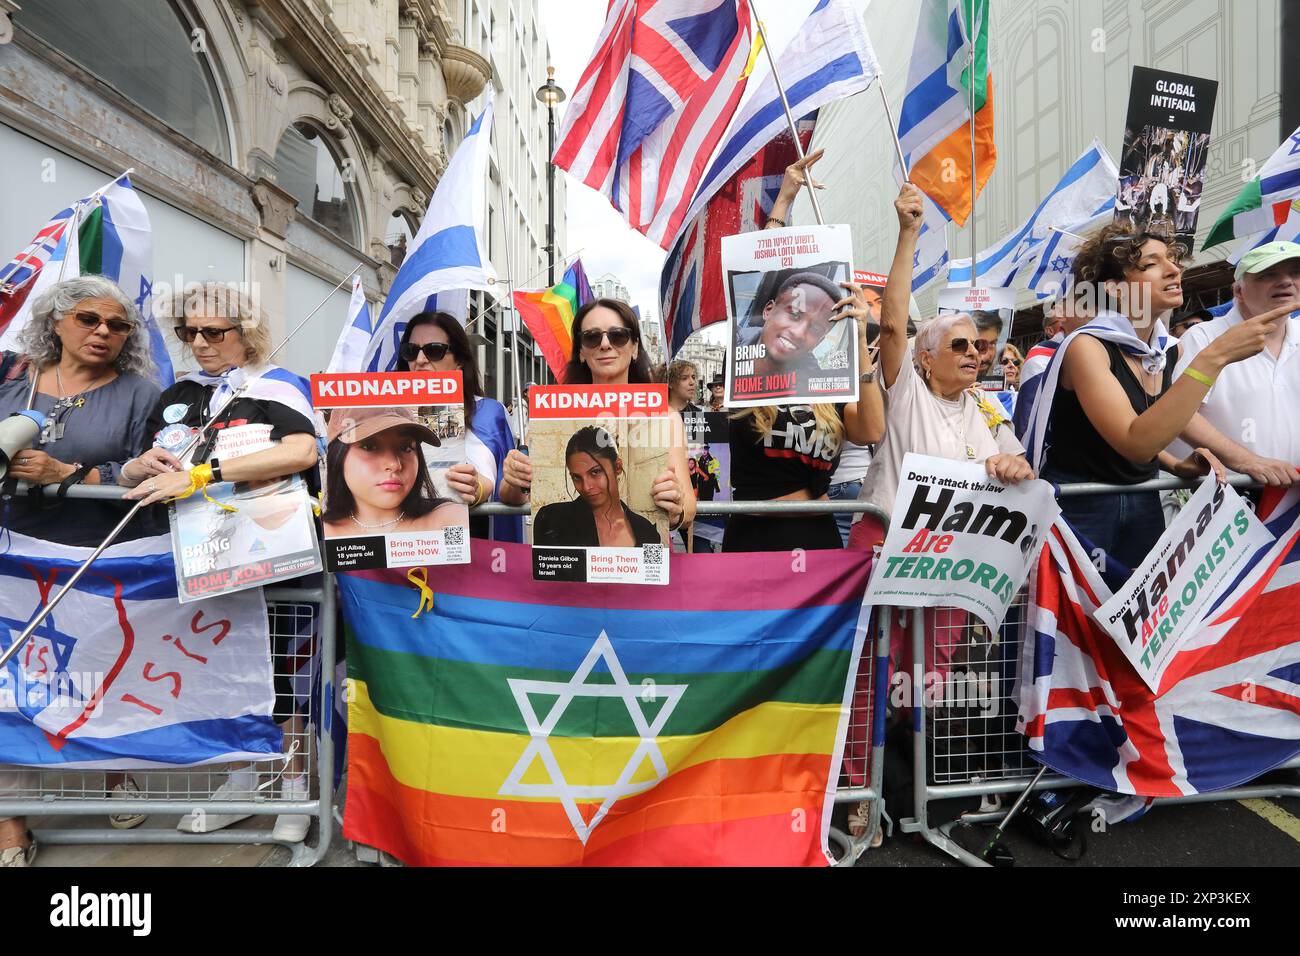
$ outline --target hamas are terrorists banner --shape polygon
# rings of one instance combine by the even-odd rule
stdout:
[[[954,461],[909,453],[905,457],[889,530],[873,572],[866,598],[869,603],[921,607],[940,606],[961,608],[976,615],[995,631],[1001,624],[1009,606],[1026,579],[1046,534],[1060,512],[1050,484],[1040,479],[1007,486],[988,476],[983,464]]]

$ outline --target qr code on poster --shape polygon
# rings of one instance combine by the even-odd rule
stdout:
[[[444,528],[444,543],[446,548],[450,549],[463,547],[465,542],[465,527],[461,526],[452,526]]]
[[[663,562],[664,545],[645,545],[643,548],[643,561],[646,566],[661,566]]]
[[[849,359],[847,351],[841,349],[830,352],[821,363],[822,368],[826,370],[837,369],[847,369],[849,366]]]

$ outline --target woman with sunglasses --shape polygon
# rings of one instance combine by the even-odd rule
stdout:
[[[1269,484],[1290,485],[1297,479],[1293,465],[1261,458],[1226,438],[1197,412],[1221,369],[1261,352],[1272,329],[1290,313],[1289,304],[1233,326],[1198,355],[1185,374],[1173,380],[1178,350],[1162,320],[1183,303],[1181,261],[1187,250],[1155,233],[1136,233],[1119,223],[1107,226],[1080,247],[1073,265],[1074,287],[1097,307],[1094,319],[1062,342],[1044,379],[1026,436],[1044,477],[1056,484],[1084,482],[1131,485],[1156,478],[1161,468],[1183,478],[1200,477],[1212,468],[1221,478],[1224,465]],[[1166,527],[1157,491],[1061,498],[1062,513],[1081,536],[1129,569],[1141,564]],[[1181,460],[1165,449],[1179,436],[1196,451]]]
[[[636,316],[627,304],[615,299],[599,298],[585,304],[576,313],[571,327],[572,351],[564,376],[564,384],[626,385],[651,383],[650,364],[641,344]],[[695,512],[695,498],[690,492],[690,481],[687,469],[685,430],[680,416],[672,414],[669,418],[671,430],[670,467],[655,478],[652,493],[656,505],[669,514],[670,531],[692,522]],[[527,454],[513,449],[506,459],[500,500],[514,505],[528,502],[532,479],[532,470]]]
[[[31,318],[19,340],[36,380],[35,409],[46,416],[46,426],[31,447],[16,452],[9,462],[8,477],[38,485],[115,484],[121,475],[123,463],[146,446],[144,422],[157,397],[147,331],[133,301],[111,280],[95,274],[53,284],[33,300]],[[124,508],[111,502],[65,499],[52,508],[21,494],[9,499],[2,527],[63,545],[96,547],[122,518]],[[30,866],[37,850],[23,817],[0,818],[0,868]],[[27,408],[32,381],[26,374],[0,384],[0,419]],[[105,788],[112,798],[128,799],[139,792],[135,782],[124,774],[106,774]],[[0,768],[0,797],[17,796],[30,772]],[[121,811],[108,818],[115,828],[136,827],[147,818],[142,814]],[[158,532],[155,523],[139,518],[122,534],[123,540]]]
[[[441,447],[424,446],[426,462],[439,496],[457,498],[472,507],[498,498],[505,458],[516,446],[508,415],[501,403],[485,396],[476,359],[464,328],[453,316],[442,312],[424,312],[411,319],[404,330],[398,352],[397,371],[424,372],[461,370],[464,390],[464,435],[441,438]],[[471,518],[472,536],[507,541],[523,541],[522,522],[518,517]]]
[[[124,465],[121,483],[136,486],[124,496],[149,503],[170,501],[188,494],[205,482],[263,482],[301,474],[314,498],[319,488],[317,430],[306,383],[297,376],[266,361],[271,348],[269,327],[251,297],[237,287],[216,282],[203,284],[186,295],[176,335],[189,346],[199,370],[188,372],[162,393],[148,419],[145,433],[154,446]],[[292,688],[283,675],[294,673],[288,633],[273,632],[273,663],[276,680],[273,716],[289,735],[302,740],[306,721],[296,710]],[[235,768],[212,796],[216,799],[250,799],[257,787],[257,774],[247,765]],[[289,760],[281,782],[282,800],[305,800],[309,796],[304,757],[300,753]],[[213,832],[248,816],[202,813],[183,816],[176,827],[187,832]],[[278,817],[274,831],[277,839],[300,841],[305,837],[310,820],[307,816],[285,814]],[[194,433],[209,425],[197,444],[185,451]],[[240,387],[239,397],[226,401]]]
[[[915,360],[909,353],[906,325],[909,305],[913,257],[921,225],[922,201],[918,187],[905,182],[895,203],[900,229],[894,259],[885,289],[880,328],[880,378],[887,401],[887,429],[871,465],[859,496],[887,514],[891,512],[901,475],[903,457],[909,451],[936,457],[982,463],[990,476],[1009,484],[1034,477],[1009,421],[997,406],[973,391],[983,356],[992,351],[994,344],[977,336],[975,323],[969,314],[943,314],[922,325],[915,338]],[[884,539],[884,528],[872,515],[863,515],[850,534],[851,547],[868,548]]]

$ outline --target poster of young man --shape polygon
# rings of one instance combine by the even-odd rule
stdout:
[[[1175,236],[1188,250],[1192,248],[1199,211],[1218,83],[1213,80],[1161,71],[1139,66],[1133,68],[1114,219],[1138,231],[1148,231]]]
[[[278,479],[247,482],[213,482],[200,492],[174,503],[168,508],[180,603],[185,603],[315,573],[322,569],[309,491],[302,477],[296,475]],[[231,424],[219,429],[211,457],[231,459],[273,447],[270,424]]]
[[[687,464],[693,491],[698,502],[731,501],[731,472],[729,435],[730,418],[726,413],[704,412],[696,415],[702,427],[687,430]],[[711,517],[698,515],[692,525],[692,535],[696,540],[695,551],[700,552],[700,542],[707,542],[712,546],[721,546],[726,521],[725,516]]]
[[[853,276],[851,235],[847,224],[766,230],[722,238],[721,253],[728,307],[729,355],[727,370],[726,403],[728,407],[807,404],[854,400],[857,394],[856,320],[839,321],[834,305],[850,293],[841,285]]]
[[[988,289],[955,287],[939,290],[937,303],[939,314],[964,313],[970,315],[975,325],[977,335],[975,344],[978,357],[978,371],[977,386],[983,390],[999,391],[1007,387],[1000,359],[1010,335],[1014,314],[1015,290],[1008,288],[996,288]],[[954,340],[954,348],[961,341]]]
[[[425,459],[441,445],[441,435],[463,434],[463,395],[460,371],[421,373],[342,373],[311,376],[315,407],[329,409],[322,523],[327,568],[333,571],[469,563],[468,506],[457,496],[440,495]]]
[[[531,539],[534,579],[667,585],[669,578],[668,516],[653,503],[653,482],[668,466],[672,414],[665,385],[629,385],[621,386],[534,386],[530,391],[529,453],[533,466]]]

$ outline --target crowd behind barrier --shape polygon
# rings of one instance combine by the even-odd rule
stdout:
[[[890,832],[914,833],[963,863],[979,866],[988,864],[950,834],[955,825],[998,821],[1013,798],[1030,786],[1035,791],[1079,786],[1079,782],[1052,772],[1034,780],[1040,767],[1015,726],[1016,702],[1013,696],[1028,598],[1022,588],[998,634],[966,615],[938,619],[929,629],[921,609],[880,606],[873,615],[860,662],[836,802],[857,808],[862,823],[853,835],[833,826],[830,841],[842,867],[854,865],[888,825]],[[256,786],[234,799],[212,798],[221,777],[210,766],[136,772],[142,791],[132,808],[143,814],[209,813],[263,814],[297,810],[316,821],[319,836],[314,846],[275,839],[268,829],[227,829],[200,835],[170,828],[129,830],[44,827],[35,832],[44,844],[184,843],[233,844],[281,843],[291,850],[290,866],[311,866],[330,850],[335,773],[332,734],[315,732],[314,725],[338,692],[333,679],[337,647],[335,584],[327,573],[319,586],[267,588],[268,607],[277,627],[298,635],[313,617],[319,637],[318,655],[292,659],[292,667],[311,666],[312,727],[285,736],[285,751],[305,754],[317,796],[297,803],[271,802],[263,792],[276,777],[281,762],[269,762],[259,770]],[[62,817],[104,815],[112,804],[102,785],[103,771],[23,770],[20,789],[0,799],[0,816]],[[889,516],[865,502],[701,502],[698,515],[869,513],[887,529]],[[901,711],[912,710],[905,739],[910,749],[910,797],[893,806],[884,797],[906,781],[885,780],[886,737],[899,715],[899,686],[911,689]],[[1162,801],[1166,804],[1300,795],[1300,785],[1269,782]],[[902,684],[890,663],[890,635],[895,622],[905,628],[912,648],[910,681]],[[947,675],[961,675],[936,703],[923,701],[927,662],[938,660]],[[930,818],[935,802],[979,799],[984,805],[936,822]],[[1111,494],[1116,487],[1092,483],[1061,486],[1059,496]],[[78,486],[67,490],[68,498],[117,499],[112,487]],[[476,507],[476,516],[527,515],[528,507],[491,503]],[[1168,477],[1145,483],[1139,490],[1187,488],[1190,482]],[[1231,476],[1227,482],[1241,488],[1260,487],[1247,476]],[[19,494],[36,491],[20,485]],[[1300,758],[1285,767],[1300,768]]]

